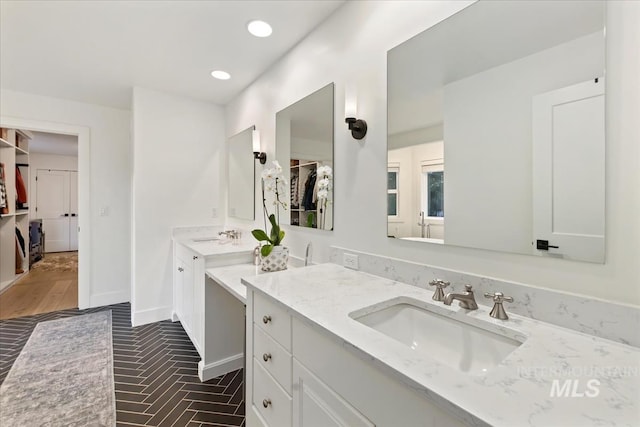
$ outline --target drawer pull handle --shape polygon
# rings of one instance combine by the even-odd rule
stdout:
[[[265,315],[262,320],[263,320],[264,325],[265,324],[269,323],[272,319],[271,320],[271,316]]]
[[[263,356],[263,360],[266,362],[268,362],[271,358],[272,357],[270,353],[264,353]]]
[[[264,408],[268,408],[271,404],[271,400],[269,399],[264,399],[262,403]]]

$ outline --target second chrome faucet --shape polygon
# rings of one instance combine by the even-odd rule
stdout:
[[[459,301],[459,307],[470,310],[474,310],[478,309],[473,290],[471,285],[465,285],[465,291],[461,293],[447,293],[443,301],[445,305],[451,305],[454,299]]]

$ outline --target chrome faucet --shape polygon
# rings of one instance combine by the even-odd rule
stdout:
[[[312,244],[313,243],[309,242],[306,248],[305,255],[305,261],[304,265],[305,267],[311,264],[312,250]]]
[[[219,232],[218,235],[225,235],[229,238],[234,239],[239,239],[241,236],[241,232],[238,230],[237,230],[231,229],[233,230],[228,230]]]
[[[502,320],[508,320],[508,316],[503,306],[503,302],[514,302],[513,298],[509,296],[504,296],[504,294],[500,292],[496,292],[492,294],[485,292],[484,297],[493,299],[494,305],[490,313],[490,317]]]
[[[478,309],[473,290],[471,285],[465,285],[465,292],[459,293],[449,293],[445,295],[444,302],[445,305],[451,305],[454,299],[459,301],[459,307],[470,310],[474,310]]]

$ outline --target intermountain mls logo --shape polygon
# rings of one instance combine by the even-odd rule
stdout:
[[[600,394],[602,381],[608,382],[605,380],[626,377],[635,377],[640,376],[640,366],[590,366],[578,367],[564,366],[562,367],[522,367],[518,368],[518,374],[522,377],[540,380],[547,378],[551,380],[549,394],[550,398],[597,398]]]
[[[600,392],[599,385],[600,387],[600,381],[596,379],[590,379],[586,381],[586,386],[582,384],[579,379],[554,379],[551,385],[550,397],[584,397],[593,398],[598,396]]]

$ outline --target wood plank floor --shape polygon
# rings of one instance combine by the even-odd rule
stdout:
[[[52,271],[31,270],[15,284],[0,295],[0,319],[7,319],[69,309],[77,307],[78,297],[78,273],[74,271],[66,271],[62,272]]]

